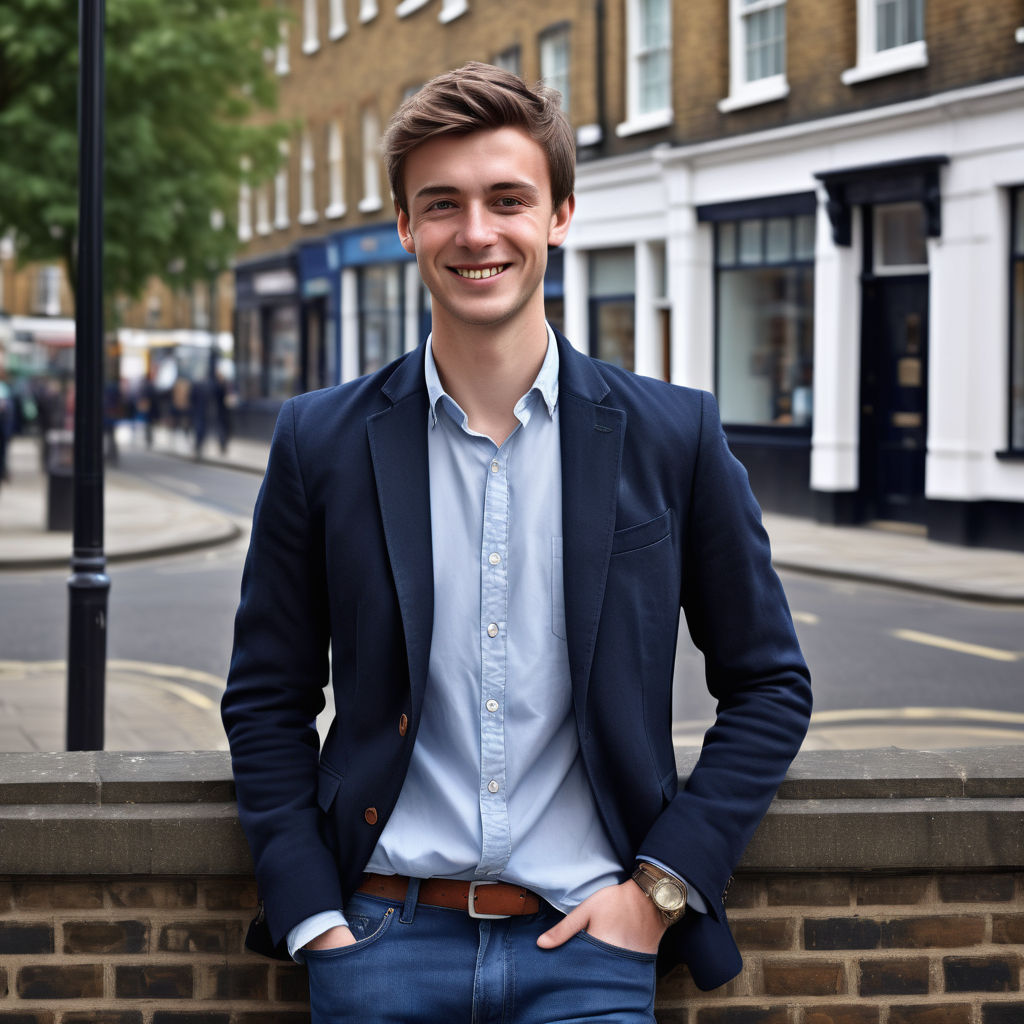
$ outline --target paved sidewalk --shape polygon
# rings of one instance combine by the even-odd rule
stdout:
[[[960,547],[935,543],[917,535],[866,527],[836,528],[769,512],[764,516],[778,568],[897,586],[962,598],[1024,605],[1024,553]],[[110,661],[107,676],[106,748],[125,750],[224,749],[217,707],[224,680],[202,673],[156,664]],[[107,560],[111,561],[158,556],[223,543],[239,536],[239,525],[229,517],[111,468],[105,474]],[[0,487],[0,572],[70,567],[71,533],[45,531],[46,479],[41,472],[36,441],[16,438],[10,451],[11,481]],[[66,671],[63,662],[24,663],[0,661],[0,750],[63,750]],[[902,722],[823,722],[809,736],[808,747],[961,746],[971,733],[969,721],[934,722],[924,731]],[[203,460],[257,473],[264,471],[267,444],[235,439],[223,455],[208,443]],[[1024,715],[1014,715],[977,732],[976,742],[1024,743]],[[186,460],[193,457],[186,440],[158,429],[154,449]],[[699,742],[699,734],[677,737],[682,743]],[[0,660],[3,655],[2,623],[0,619]]]

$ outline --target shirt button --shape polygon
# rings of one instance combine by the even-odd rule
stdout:
[[[501,556],[496,552],[490,554],[488,560],[491,565],[498,565],[501,561]]]
[[[492,473],[497,473],[500,468],[499,461],[495,460],[491,462],[490,467]]]
[[[376,824],[378,820],[378,813],[375,807],[369,807],[364,812],[364,820],[371,826]]]
[[[498,632],[498,627],[496,623],[490,623],[487,627],[487,633],[489,637],[493,638],[497,636]]]
[[[404,714],[402,714],[399,721],[399,730],[400,736],[405,736],[407,731],[408,725],[408,717]]]
[[[497,781],[491,780],[488,784],[487,788],[490,793],[495,794],[499,791],[499,785]]]
[[[488,699],[485,705],[487,711],[493,713],[497,711],[499,707],[498,701],[494,699]]]

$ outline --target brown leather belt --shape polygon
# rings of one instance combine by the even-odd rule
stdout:
[[[525,888],[500,882],[435,879],[420,880],[418,902],[427,905],[467,912],[470,917],[487,919],[534,914],[540,910],[541,900],[536,894]],[[400,902],[405,900],[410,879],[406,876],[392,875],[365,874],[359,892]]]

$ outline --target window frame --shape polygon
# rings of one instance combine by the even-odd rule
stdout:
[[[663,0],[668,24],[664,48],[647,48],[644,44],[645,35],[642,14],[644,0],[628,0],[627,7],[627,120],[616,126],[616,136],[623,137],[669,126],[674,118],[672,95],[673,84],[672,5],[671,0]],[[641,69],[644,59],[663,50],[667,53],[668,63],[667,95],[665,104],[657,109],[640,112],[640,98],[642,94]]]
[[[302,52],[306,55],[311,55],[320,49],[318,8],[320,0],[303,0],[303,39]]]
[[[922,39],[880,50],[877,46],[877,7],[879,0],[857,0],[857,62],[855,66],[842,72],[841,81],[847,86],[889,75],[927,67],[928,59],[925,17],[926,13],[925,0],[919,0],[922,6],[921,19]]]
[[[381,210],[383,206],[380,184],[381,173],[380,146],[381,131],[379,114],[372,107],[365,107],[361,112],[362,158],[363,178],[363,195],[358,204],[358,210],[363,213],[372,213]]]
[[[329,0],[329,22],[328,37],[331,41],[335,41],[345,36],[349,32],[345,10],[345,0]]]
[[[538,35],[538,55],[541,78],[545,85],[557,90],[561,96],[561,110],[568,118],[571,107],[571,24],[567,21],[561,21],[542,30]],[[564,42],[564,75],[565,85],[564,89],[555,84],[556,75],[545,74],[545,55],[547,47],[556,42]]]
[[[273,227],[277,230],[286,230],[290,225],[289,179],[290,144],[287,140],[282,140],[279,144],[279,155],[282,161],[275,174],[273,183],[274,195],[274,214]]]
[[[327,163],[328,185],[328,204],[325,210],[325,217],[332,219],[343,217],[348,210],[345,202],[344,147],[344,137],[341,123],[335,120],[327,124]]]
[[[307,127],[302,133],[300,149],[300,182],[299,186],[300,198],[300,208],[297,220],[300,225],[310,225],[316,223],[318,216],[315,195],[315,155],[311,130]]]
[[[729,68],[730,94],[717,104],[718,110],[725,113],[787,98],[790,90],[786,74],[788,30],[788,0],[754,0],[750,4],[740,0],[729,0]],[[779,73],[748,81],[746,74],[747,32],[747,18],[777,8],[783,8],[783,38],[782,69]]]

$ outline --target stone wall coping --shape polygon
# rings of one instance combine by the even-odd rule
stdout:
[[[892,749],[861,751],[811,751],[800,754],[743,858],[742,871],[822,871],[997,870],[1019,867],[1024,859],[1024,762],[1017,747],[927,752]],[[0,753],[0,874],[225,875],[251,872],[251,860],[238,822],[228,753],[206,752],[139,752]],[[696,751],[679,752],[680,781],[687,777],[697,757]]]

